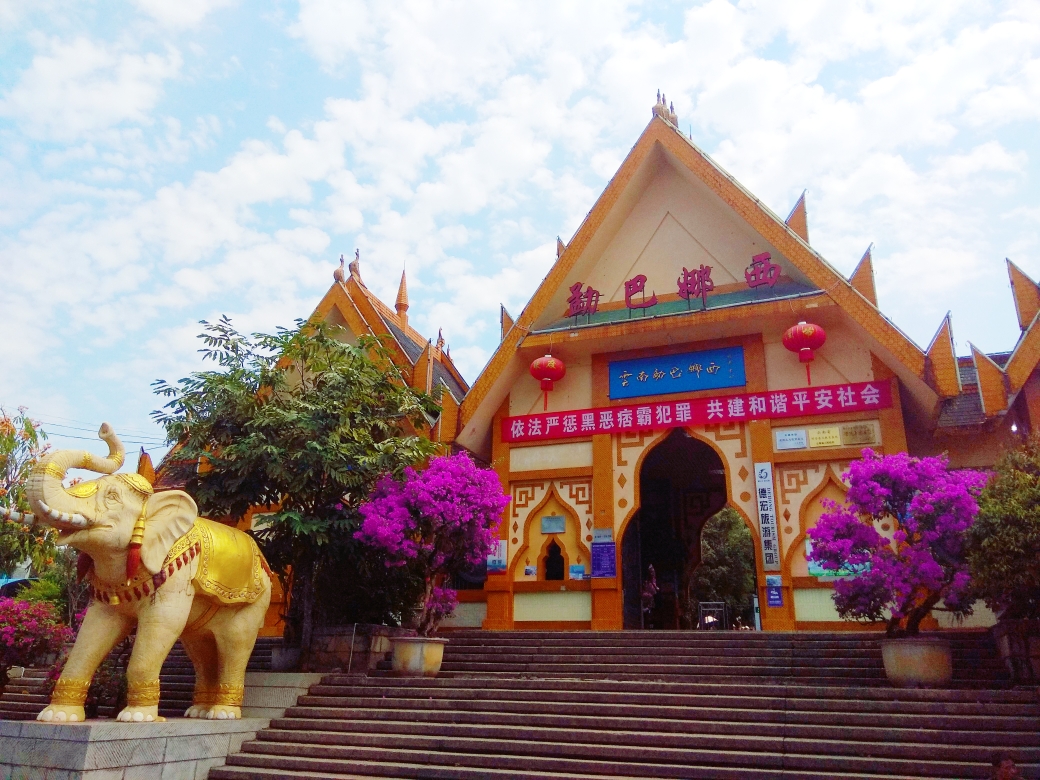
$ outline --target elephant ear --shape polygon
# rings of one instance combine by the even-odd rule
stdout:
[[[141,549],[141,561],[147,570],[153,574],[158,573],[162,566],[166,556],[175,542],[191,530],[197,515],[197,505],[186,492],[175,490],[157,492],[146,501],[146,516],[144,536]]]

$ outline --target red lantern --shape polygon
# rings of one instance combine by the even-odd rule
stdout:
[[[547,404],[548,392],[553,390],[554,382],[562,379],[567,371],[563,361],[550,355],[546,355],[533,361],[530,367],[530,374],[541,382],[541,388],[544,392],[544,402],[543,409],[547,411]]]
[[[814,350],[821,348],[826,340],[826,333],[822,327],[802,321],[788,329],[783,336],[782,342],[787,350],[798,353],[800,362],[806,363],[807,384],[811,385],[810,363],[814,358]]]

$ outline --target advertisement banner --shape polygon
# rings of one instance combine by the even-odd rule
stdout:
[[[502,438],[506,443],[541,441],[596,435],[752,420],[779,419],[882,409],[892,406],[891,387],[888,381],[879,381],[772,391],[767,392],[654,402],[547,413],[504,418],[502,422]]]

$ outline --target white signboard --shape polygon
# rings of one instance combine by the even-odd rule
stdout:
[[[778,531],[775,506],[772,463],[754,463],[754,468],[756,487],[756,497],[760,527],[763,567],[765,571],[779,571],[781,566]]]
[[[487,569],[489,573],[504,573],[507,569],[507,563],[508,545],[507,540],[498,540],[497,550],[487,555]]]
[[[805,429],[775,430],[775,449],[779,451],[799,449],[804,449],[808,447],[807,433]]]

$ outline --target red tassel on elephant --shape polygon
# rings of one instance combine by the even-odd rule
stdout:
[[[77,559],[77,583],[81,583],[90,572],[93,567],[93,560],[86,552],[80,552]]]
[[[133,528],[127,554],[126,575],[127,579],[126,584],[129,585],[131,580],[136,576],[140,567],[141,559],[141,548],[143,543],[146,505],[142,507],[142,511]]]

